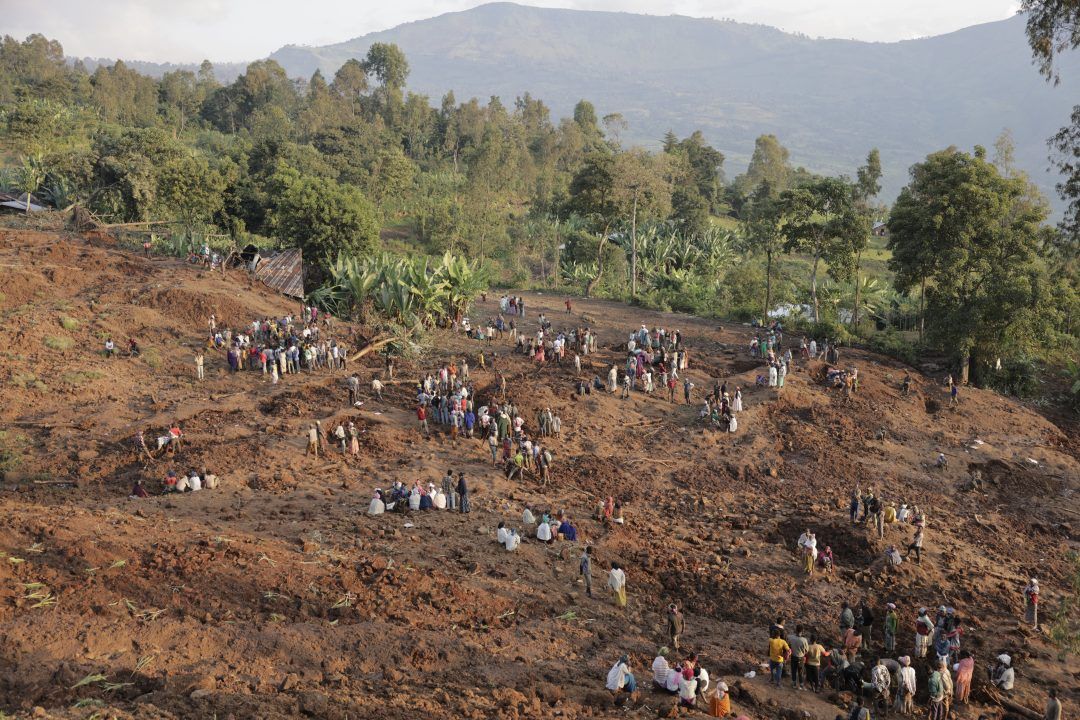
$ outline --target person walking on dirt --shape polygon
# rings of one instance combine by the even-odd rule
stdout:
[[[676,378],[673,374],[668,376],[667,385],[670,403],[675,403],[676,383]]]
[[[427,407],[423,404],[419,404],[417,407],[416,412],[418,423],[418,429],[423,433],[425,437],[429,437],[430,435],[427,416]]]
[[[895,640],[898,627],[898,617],[896,611],[896,605],[891,602],[887,604],[887,609],[884,621],[884,635],[885,651],[890,654],[895,651]]]
[[[839,627],[841,638],[846,632],[846,631],[854,627],[855,623],[854,613],[846,601],[842,603],[842,609],[839,621]]]
[[[319,434],[314,424],[309,424],[307,435],[307,447],[304,456],[313,455],[318,459],[319,447]]]
[[[812,633],[805,654],[805,660],[806,684],[816,693],[821,693],[823,685],[823,676],[821,666],[823,657],[828,657],[829,653],[818,641],[816,634]]]
[[[685,377],[683,382],[684,400],[686,405],[691,405],[691,393],[694,385],[687,376]]]
[[[1031,578],[1028,584],[1023,590],[1025,609],[1025,614],[1024,621],[1035,629],[1039,628],[1038,610],[1039,594],[1039,585],[1037,579]]]
[[[374,376],[371,384],[373,393],[375,393],[378,400],[382,401],[383,397],[382,392],[384,388],[383,382],[376,376]],[[353,404],[356,405],[355,401]]]
[[[786,638],[791,649],[790,668],[793,689],[803,690],[805,681],[806,657],[809,647],[809,642],[804,634],[802,625],[796,625],[795,631]]]
[[[871,642],[873,622],[874,618],[872,609],[865,599],[860,602],[859,613],[860,624],[863,638],[868,647]]]
[[[787,642],[781,636],[781,631],[777,628],[773,628],[770,633],[770,639],[768,643],[768,653],[770,673],[770,683],[780,687],[783,675],[784,665],[785,659],[789,657],[791,653],[791,649]]]
[[[582,577],[584,582],[587,596],[592,597],[591,557],[592,545],[586,545],[579,562],[579,573]]]
[[[565,301],[566,314],[572,314],[572,304],[571,300],[568,296]]]
[[[468,490],[468,486],[463,472],[459,472],[458,478],[457,489],[460,505],[460,511],[462,514],[471,512],[471,505]]]
[[[912,541],[907,547],[907,551],[904,556],[905,560],[909,556],[911,552],[914,552],[916,557],[916,563],[921,565],[921,552],[923,547],[924,533],[924,529],[922,525],[916,525],[915,532]]]
[[[196,376],[198,381],[202,381],[204,378],[204,356],[201,349],[196,351],[195,360]]]
[[[354,406],[359,398],[360,381],[356,374],[354,373],[347,378],[348,398],[349,406]]]
[[[612,562],[608,577],[608,587],[612,592],[614,597],[615,603],[618,607],[626,607],[627,602],[626,591],[626,578],[625,573],[618,562]]]
[[[927,608],[920,608],[915,625],[915,654],[917,658],[926,658],[930,646],[932,634],[934,630],[934,624],[927,614]]]
[[[670,603],[667,609],[666,624],[667,633],[669,638],[669,645],[677,651],[680,649],[680,638],[683,633],[685,624],[683,615],[675,603]]]

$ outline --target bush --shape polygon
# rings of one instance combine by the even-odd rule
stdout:
[[[914,365],[917,360],[917,351],[916,346],[894,330],[889,330],[871,335],[866,342],[868,348],[883,355],[894,358],[910,365]]]
[[[68,337],[60,336],[47,336],[43,341],[46,347],[56,350],[64,351],[70,349],[74,344],[74,340]]]
[[[985,379],[988,386],[1000,393],[1023,398],[1037,394],[1039,388],[1038,369],[1034,360],[1027,356],[1010,358],[1003,362],[1001,370],[992,369],[987,372]]]
[[[155,370],[161,367],[162,361],[159,351],[155,348],[151,347],[142,351],[142,359],[150,368]]]
[[[75,331],[79,326],[79,322],[75,319],[71,317],[67,316],[60,317],[60,323],[63,328],[68,331],[71,332]]]

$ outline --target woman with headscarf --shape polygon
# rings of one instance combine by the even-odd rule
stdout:
[[[636,691],[636,681],[628,665],[629,660],[628,655],[624,654],[619,659],[608,672],[606,686],[608,690],[614,693],[624,692],[628,693],[632,693]]]
[[[609,571],[608,584],[614,595],[616,605],[620,607],[625,607],[627,602],[626,595],[626,579],[625,574],[618,562],[611,562],[611,568]]]
[[[917,686],[915,669],[911,667],[911,657],[903,656],[898,659],[901,666],[898,675],[898,688],[894,709],[906,715],[913,713],[913,703],[916,692]]]
[[[961,655],[959,662],[955,664],[953,668],[956,673],[955,684],[955,693],[954,698],[957,703],[968,701],[970,693],[972,677],[975,663],[973,658],[970,652],[964,651]]]
[[[1039,586],[1037,579],[1031,578],[1029,584],[1025,587],[1023,591],[1025,603],[1025,614],[1024,621],[1037,629],[1039,624],[1038,615]]]
[[[468,488],[463,471],[459,473],[457,491],[459,498],[461,513],[469,513],[471,510],[471,505],[468,493]]]

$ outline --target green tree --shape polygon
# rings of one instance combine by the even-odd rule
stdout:
[[[815,322],[820,322],[820,305],[818,295],[818,273],[821,260],[827,261],[829,276],[839,282],[850,278],[854,269],[855,251],[860,237],[865,243],[866,223],[854,209],[852,186],[840,178],[817,178],[806,184],[783,192],[781,198],[785,218],[786,252],[802,252],[812,257],[810,286]]]
[[[224,207],[224,195],[227,184],[225,176],[213,169],[204,157],[184,155],[167,163],[158,173],[158,199],[162,206],[162,211],[179,219],[187,229],[191,229],[211,221]]]
[[[856,211],[863,216],[868,227],[872,224],[874,216],[873,200],[881,190],[880,180],[882,173],[879,151],[875,148],[868,153],[866,164],[858,169],[854,187]],[[869,239],[864,235],[854,239],[855,254],[855,288],[851,323],[855,328],[859,325],[861,302],[861,293],[864,286],[861,280],[861,257]]]
[[[284,168],[274,177],[272,185],[276,196],[273,218],[276,233],[285,240],[296,244],[303,252],[307,279],[314,285],[320,284],[327,276],[329,264],[340,255],[361,257],[371,253],[377,246],[379,238],[379,226],[375,209],[359,189],[324,178],[301,175],[290,168]]]
[[[761,318],[766,319],[772,307],[772,285],[774,261],[777,255],[784,251],[784,235],[783,230],[784,208],[776,191],[768,180],[764,180],[754,189],[744,209],[742,227],[750,251],[764,253],[766,258],[765,296]]]
[[[755,147],[746,173],[736,178],[735,184],[742,196],[749,196],[759,184],[767,181],[775,192],[782,192],[790,186],[792,170],[789,160],[789,152],[779,141],[775,135],[767,134],[758,137],[755,142]]]
[[[927,315],[930,335],[956,354],[964,382],[977,359],[991,359],[1011,343],[1022,348],[1034,341],[1044,323],[1039,317],[1044,273],[1035,261],[1040,239],[1040,223],[1046,218],[1046,205],[1030,202],[1030,186],[1020,178],[1005,178],[987,159],[951,148],[932,154],[911,169],[911,182],[902,190],[892,210],[889,225],[890,268],[896,273],[895,283],[902,292],[921,282],[927,283]]]
[[[205,87],[198,82],[195,74],[189,71],[181,70],[163,74],[159,86],[160,111],[166,122],[175,127],[178,133],[182,133],[188,122],[197,117],[205,97],[204,91]]]
[[[31,197],[36,193],[45,181],[47,172],[41,154],[27,156],[22,159],[22,164],[18,172],[18,183],[19,189],[26,193],[27,197],[25,209],[26,214],[29,214],[31,203]]]
[[[1080,5],[1074,0],[1021,0],[1020,10],[1026,17],[1026,29],[1030,45],[1040,72],[1044,77],[1057,83],[1059,78],[1054,66],[1055,57],[1063,52],[1080,47]]]

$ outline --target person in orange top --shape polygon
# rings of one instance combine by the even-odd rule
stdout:
[[[769,664],[771,675],[771,682],[780,687],[783,676],[784,663],[791,653],[790,645],[781,637],[781,631],[777,628],[773,628],[770,634],[770,639],[768,643],[768,648]]]
[[[844,652],[849,662],[853,662],[858,653],[861,648],[862,638],[861,632],[855,628],[848,628],[842,637],[842,640]]]
[[[723,718],[731,714],[731,703],[727,685],[723,682],[719,682],[713,695],[711,696],[709,704],[709,716]]]

